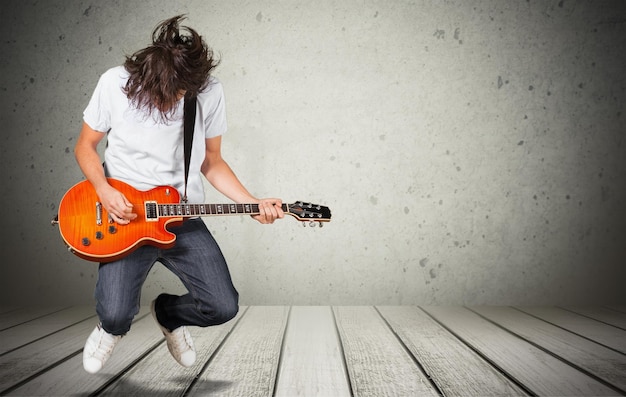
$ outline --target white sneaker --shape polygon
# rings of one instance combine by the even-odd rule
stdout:
[[[175,360],[181,365],[185,367],[189,367],[193,365],[196,359],[196,354],[192,338],[189,332],[185,326],[179,327],[172,331],[170,331],[159,323],[156,315],[155,306],[155,301],[152,301],[151,306],[152,315],[155,321],[161,330],[166,339],[168,349]]]
[[[85,370],[89,373],[94,374],[101,370],[104,365],[111,355],[114,348],[122,336],[120,335],[116,336],[108,333],[98,324],[92,332],[86,342],[83,352],[83,365]]]

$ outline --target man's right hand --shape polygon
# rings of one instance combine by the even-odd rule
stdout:
[[[133,205],[120,191],[107,184],[96,191],[96,192],[102,204],[113,220],[119,224],[128,224],[137,217],[137,214],[133,212]]]

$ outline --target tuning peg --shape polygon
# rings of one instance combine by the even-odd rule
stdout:
[[[303,227],[306,227],[306,223],[304,220],[302,223]]]
[[[310,221],[309,224],[310,227],[314,228],[316,226],[316,222],[312,221]]]
[[[322,228],[323,226],[323,222],[317,222],[319,223],[319,227]]]

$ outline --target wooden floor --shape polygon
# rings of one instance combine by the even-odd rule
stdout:
[[[147,308],[143,308],[130,333],[121,340],[105,368],[96,375],[88,375],[82,368],[82,346],[97,321],[92,307],[46,308],[5,308],[0,310],[0,395],[38,396],[115,395],[180,396],[230,395],[235,396],[315,396],[522,395],[571,396],[626,395],[626,307],[426,307],[404,306],[372,307],[252,306],[241,308],[239,315],[227,324],[204,329],[191,328],[199,358],[192,368],[181,368],[171,357]]]

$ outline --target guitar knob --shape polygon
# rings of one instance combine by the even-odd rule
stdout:
[[[110,226],[109,226],[108,230],[110,234],[114,234],[118,231],[117,230],[116,226],[112,225]]]
[[[101,231],[97,231],[95,236],[97,240],[102,240],[104,236],[102,232]]]
[[[89,238],[85,237],[83,238],[82,238],[81,242],[83,246],[88,246],[90,245],[90,241]]]

